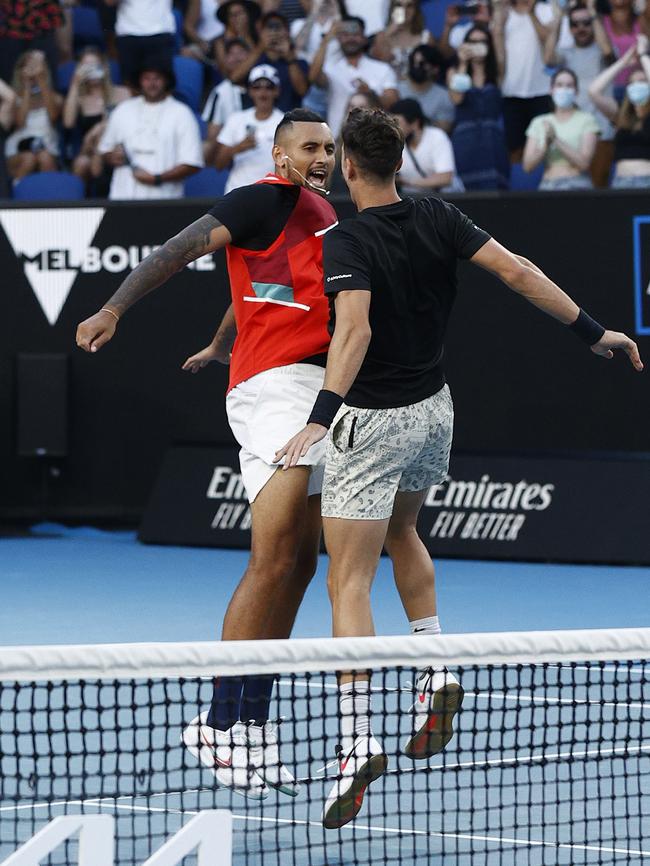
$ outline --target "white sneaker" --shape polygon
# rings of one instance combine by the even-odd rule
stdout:
[[[209,768],[220,784],[243,796],[255,799],[263,799],[268,796],[269,790],[251,764],[246,726],[239,722],[227,731],[216,730],[206,724],[207,711],[194,718],[184,730],[181,738],[183,743],[194,757],[198,757],[201,762]]]
[[[404,746],[403,750],[405,754],[415,759],[426,759],[442,752],[452,738],[454,717],[459,710],[463,700],[464,692],[457,679],[445,669],[437,670],[430,668],[419,672],[416,682],[416,701],[411,709],[413,713],[413,733]]]
[[[247,729],[249,748],[249,762],[259,777],[266,785],[293,797],[298,796],[300,785],[286,767],[282,764],[279,752],[278,737],[278,725],[268,721],[264,726],[248,725]]]
[[[381,746],[373,736],[358,736],[350,747],[345,752],[341,747],[337,747],[337,758],[339,765],[339,775],[327,798],[323,812],[322,822],[325,829],[338,829],[356,817],[362,806],[365,792],[369,784],[379,778],[387,769],[388,759]]]

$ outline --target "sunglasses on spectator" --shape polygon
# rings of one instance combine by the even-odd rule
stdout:
[[[269,82],[265,83],[261,82],[257,82],[250,85],[250,88],[254,90],[275,90],[275,85]]]
[[[580,19],[570,19],[569,23],[571,27],[592,27],[592,18],[582,18]]]
[[[347,34],[360,35],[362,34],[362,30],[359,25],[355,22],[344,22],[339,26],[339,31]]]
[[[490,42],[486,39],[480,38],[475,39],[471,38],[467,40],[469,44],[479,44],[488,45],[489,43]]]

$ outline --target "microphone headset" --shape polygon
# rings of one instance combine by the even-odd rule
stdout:
[[[288,165],[289,169],[296,173],[310,190],[322,196],[329,196],[331,191],[320,188],[313,184],[299,171],[292,165]],[[287,154],[283,154],[281,158],[285,161],[285,167],[287,162],[292,163],[294,162]]]

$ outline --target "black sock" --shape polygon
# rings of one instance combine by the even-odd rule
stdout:
[[[275,678],[272,674],[265,676],[250,676],[245,678],[242,696],[240,717],[243,722],[253,721],[258,727],[263,725],[268,721],[270,704]]]
[[[215,679],[213,694],[211,705],[207,718],[207,725],[213,728],[221,730],[227,730],[233,726],[240,716],[240,707],[243,683],[243,677],[220,677]]]

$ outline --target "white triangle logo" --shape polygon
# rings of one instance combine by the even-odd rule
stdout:
[[[50,324],[55,324],[76,278],[79,268],[104,216],[104,208],[61,208],[57,209],[10,209],[0,210],[0,223],[12,246],[16,256],[22,259],[25,274]]]

